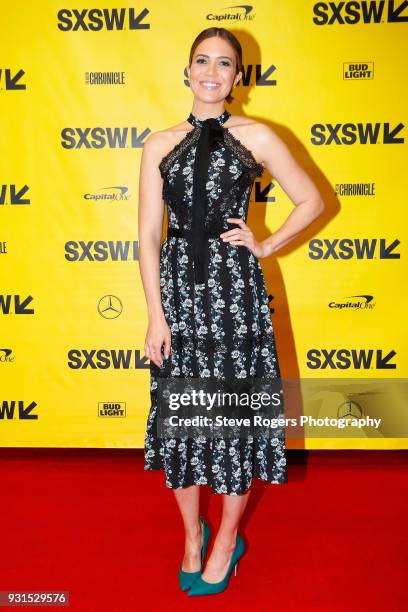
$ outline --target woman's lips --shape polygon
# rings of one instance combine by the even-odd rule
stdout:
[[[200,84],[205,88],[209,90],[217,89],[216,88],[220,85],[219,83],[205,82],[201,82]]]

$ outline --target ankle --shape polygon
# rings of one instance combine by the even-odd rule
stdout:
[[[200,520],[197,524],[190,525],[186,528],[185,529],[185,537],[186,541],[194,541],[200,538],[202,533],[202,528]]]
[[[237,534],[237,530],[231,532],[218,534],[214,543],[214,547],[226,552],[230,552],[234,550],[236,545]]]

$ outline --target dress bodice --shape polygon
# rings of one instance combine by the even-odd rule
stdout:
[[[219,125],[218,137],[211,139],[207,166],[204,170],[205,176],[205,192],[206,206],[203,216],[205,229],[217,231],[231,229],[237,225],[226,222],[227,217],[237,217],[247,219],[249,200],[255,178],[263,174],[264,167],[256,161],[252,153],[223,125],[230,114],[226,110],[216,119]],[[191,114],[187,120],[194,126],[182,139],[160,162],[159,168],[163,181],[163,198],[168,208],[169,228],[191,229],[193,224],[193,203],[194,167],[197,148],[204,125],[203,121]]]

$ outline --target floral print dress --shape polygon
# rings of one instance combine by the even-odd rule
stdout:
[[[160,367],[150,362],[150,384],[151,406],[147,420],[144,450],[144,470],[164,470],[166,487],[176,489],[197,485],[208,485],[212,492],[239,496],[249,489],[254,478],[276,484],[287,483],[287,466],[284,434],[247,437],[159,437],[157,428],[158,410],[158,377],[189,377],[234,380],[262,377],[280,378],[280,373],[266,287],[260,263],[247,247],[223,242],[218,234],[238,226],[225,220],[230,217],[247,219],[250,196],[255,178],[262,176],[263,166],[257,162],[250,151],[223,126],[230,114],[225,110],[217,119],[221,136],[211,146],[208,166],[205,170],[206,210],[203,231],[207,232],[204,282],[196,282],[192,240],[177,236],[177,230],[191,230],[193,215],[194,164],[203,122],[192,114],[187,118],[194,128],[161,160],[159,167],[163,182],[163,198],[167,205],[169,234],[162,244],[160,252],[160,286],[163,311],[171,332],[171,352]]]

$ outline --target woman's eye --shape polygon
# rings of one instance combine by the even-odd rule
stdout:
[[[231,65],[230,62],[224,60],[220,63],[224,66],[229,67]],[[206,61],[205,58],[198,58],[197,61],[197,63],[201,63]]]

